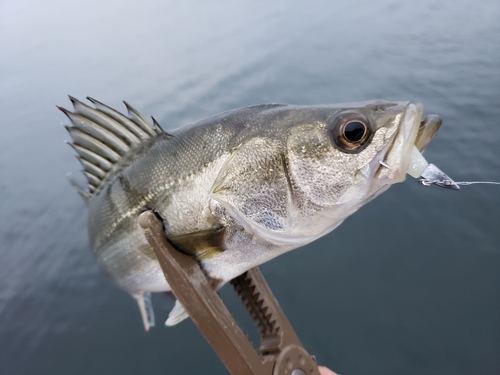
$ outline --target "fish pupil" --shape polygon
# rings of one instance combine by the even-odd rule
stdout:
[[[344,135],[347,140],[351,142],[356,142],[360,141],[363,137],[365,133],[366,129],[366,127],[363,123],[356,121],[354,121],[347,124],[344,129]]]

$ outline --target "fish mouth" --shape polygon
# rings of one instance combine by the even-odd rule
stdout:
[[[422,155],[422,152],[431,141],[439,129],[442,123],[441,117],[434,115],[428,115],[423,118],[423,106],[420,104],[409,104],[400,123],[399,129],[392,141],[377,156],[370,164],[379,162],[380,166],[376,169],[375,175],[377,182],[386,188],[390,185],[395,183],[404,181],[407,174],[415,178],[423,178],[419,181],[424,185],[429,187],[432,184],[442,187],[455,190],[459,190],[459,186],[443,172],[433,164],[428,163]],[[380,191],[384,191],[383,187]]]
[[[408,103],[404,112],[400,120],[398,130],[384,148],[378,154],[370,164],[375,178],[383,185],[390,185],[399,182],[403,182],[406,176],[406,172],[410,163],[410,156],[413,148],[419,137],[419,133],[421,130],[420,142],[421,146],[425,147],[431,139],[428,134],[434,135],[437,130],[431,131],[436,127],[431,125],[430,119],[423,117],[423,104],[418,104]]]
[[[438,131],[442,123],[441,117],[433,114],[423,116],[423,105],[418,103],[408,103],[399,121],[399,125],[398,130],[384,148],[376,156],[369,164],[367,168],[370,172],[366,173],[366,176],[373,177],[377,184],[385,186],[404,181],[410,167],[414,161],[413,157],[415,152],[421,153],[431,141]]]

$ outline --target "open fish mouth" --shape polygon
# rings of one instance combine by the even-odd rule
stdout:
[[[438,168],[434,164],[428,163],[422,155],[422,152],[431,141],[439,129],[442,123],[442,121],[440,117],[436,115],[427,115],[421,120],[415,140],[410,152],[409,163],[406,173],[415,178],[421,178],[420,181],[423,185],[428,186],[432,184],[442,187],[454,190],[459,190],[459,186],[454,181]]]
[[[369,164],[369,170],[371,170],[371,175],[382,185],[391,185],[405,180],[407,171],[412,165],[413,150],[418,139],[421,139],[419,143],[423,149],[430,141],[432,137],[437,131],[438,127],[431,125],[427,118],[423,118],[423,107],[421,104],[405,103],[406,109],[403,113],[402,117],[399,121],[399,126],[398,131],[394,134],[392,139],[376,156]],[[428,131],[432,128],[435,131]]]
[[[420,182],[427,187],[432,184],[454,190],[459,190],[459,186],[443,172],[433,164],[428,163],[422,154],[423,151],[437,133],[442,123],[441,117],[433,114],[423,117],[423,106],[420,104],[409,104],[401,125],[400,129],[389,149],[381,152],[379,157],[374,160],[380,164],[380,168],[375,172],[379,179],[388,179],[392,183],[404,180],[406,173],[415,178],[421,178]],[[400,152],[392,152],[395,145],[400,148]]]

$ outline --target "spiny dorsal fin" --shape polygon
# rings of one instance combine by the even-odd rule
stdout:
[[[138,111],[127,102],[123,101],[128,111],[129,118],[133,121],[140,127],[147,132],[153,137],[156,133],[152,126],[146,121]]]
[[[153,116],[151,116],[153,122],[154,128],[157,133],[163,133],[169,137],[173,137],[174,136],[168,133],[164,130]]]
[[[85,104],[71,96],[69,96],[74,108],[73,112],[58,106],[61,111],[70,119],[72,126],[65,126],[72,138],[70,145],[74,148],[83,167],[83,172],[87,178],[89,191],[87,198],[89,198],[102,187],[103,182],[114,170],[119,161],[133,149],[137,147],[142,143],[160,134],[171,135],[165,132],[153,118],[153,125],[149,124],[132,106],[125,102],[129,117],[92,98],[86,97],[95,107]]]
[[[68,178],[71,185],[77,190],[78,194],[82,197],[86,204],[89,200],[91,196],[91,194],[75,180],[71,174],[68,174]]]

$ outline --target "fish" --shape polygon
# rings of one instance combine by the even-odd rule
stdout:
[[[126,115],[90,97],[88,105],[70,96],[73,111],[58,107],[72,123],[67,128],[72,139],[70,143],[82,165],[88,186],[76,188],[88,205],[88,235],[93,254],[101,267],[117,284],[137,301],[146,331],[156,323],[150,293],[172,291],[138,221],[138,215],[151,208],[163,219],[165,236],[176,249],[195,258],[216,289],[248,270],[293,249],[303,246],[329,233],[361,207],[385,191],[393,184],[404,182],[407,173],[417,178],[432,166],[424,160],[422,153],[442,124],[438,115],[423,116],[423,104],[377,100],[363,102],[326,105],[305,105],[265,104],[230,110],[168,132],[153,118],[150,123],[126,101]],[[169,327],[189,317],[177,300],[166,322]]]

